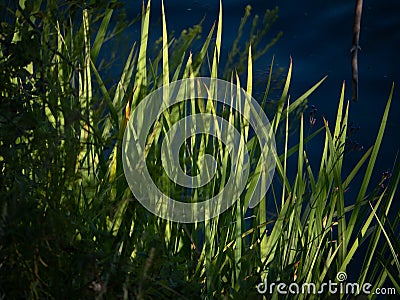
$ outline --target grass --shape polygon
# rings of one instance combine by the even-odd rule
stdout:
[[[154,181],[168,196],[181,198],[184,192],[192,201],[201,201],[217,194],[230,177],[230,156],[221,142],[206,135],[193,135],[180,150],[179,158],[183,166],[195,174],[201,170],[201,156],[211,153],[220,167],[209,183],[203,187],[186,191],[169,180],[162,168],[160,142],[172,126],[190,112],[208,112],[223,117],[237,128],[246,139],[252,170],[245,190],[235,205],[216,218],[192,224],[176,223],[153,216],[135,199],[126,182],[122,164],[122,138],[132,111],[146,96],[157,88],[175,80],[203,75],[219,78],[223,30],[221,5],[218,20],[207,35],[198,54],[187,51],[199,32],[198,26],[173,42],[167,31],[168,13],[161,9],[162,30],[161,49],[155,58],[149,56],[150,1],[143,4],[140,41],[133,43],[117,85],[109,89],[104,82],[98,59],[108,35],[110,20],[116,12],[115,3],[84,6],[73,3],[64,11],[58,11],[56,2],[20,1],[20,8],[7,11],[14,22],[3,22],[1,26],[0,71],[1,92],[0,129],[1,198],[0,294],[3,298],[106,299],[171,299],[226,299],[262,298],[255,287],[262,282],[315,283],[317,288],[343,271],[354,276],[359,283],[371,283],[374,288],[391,286],[400,292],[399,238],[399,214],[391,210],[400,177],[400,164],[396,161],[390,178],[386,175],[376,187],[371,183],[393,96],[392,87],[375,142],[348,174],[343,172],[350,103],[344,100],[344,84],[339,96],[336,123],[330,124],[324,119],[323,126],[306,137],[306,122],[303,113],[297,118],[298,110],[306,105],[308,97],[323,83],[325,77],[297,99],[290,99],[291,61],[271,123],[273,134],[284,142],[275,159],[276,169],[269,193],[256,207],[248,209],[249,198],[255,187],[260,148],[245,119],[232,109],[218,106],[214,101],[193,99],[173,106],[153,125],[147,141],[147,165]],[[235,72],[227,71],[228,78],[251,94],[253,90],[253,61],[261,52],[254,53],[254,38],[245,50],[245,84]],[[306,146],[316,135],[324,135],[319,166],[310,165]],[[264,108],[269,98],[274,67],[273,62],[265,87]],[[292,126],[299,126],[298,144],[289,149]],[[356,258],[364,260],[357,274],[352,273],[351,261]],[[288,178],[288,169],[297,169],[294,180]],[[359,192],[355,199],[346,191],[350,188]],[[236,44],[229,64],[239,52]],[[297,295],[298,298],[320,298],[312,295]],[[273,295],[263,295],[276,299],[278,295],[276,288]],[[279,295],[291,299],[294,295]],[[359,187],[354,181],[361,178]]]

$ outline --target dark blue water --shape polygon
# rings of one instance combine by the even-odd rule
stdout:
[[[280,18],[277,25],[284,31],[284,38],[272,49],[278,62],[284,64],[287,56],[292,55],[294,64],[292,92],[293,96],[299,95],[305,88],[325,74],[329,76],[327,80],[309,100],[317,106],[320,112],[333,122],[339,92],[342,82],[346,81],[346,98],[351,100],[351,79],[350,54],[354,9],[355,1],[326,1],[322,3],[315,1],[298,1],[296,8],[281,1],[275,1],[279,6],[281,2]],[[359,103],[351,103],[350,118],[360,129],[354,138],[366,149],[370,146],[377,131],[390,89],[393,82],[400,83],[400,63],[396,49],[400,44],[400,1],[364,1],[360,42],[362,49],[359,55]],[[398,98],[399,92],[395,90],[394,99],[386,134],[377,165],[377,171],[383,171],[392,167],[392,163],[400,147],[396,132],[400,129],[400,108]]]

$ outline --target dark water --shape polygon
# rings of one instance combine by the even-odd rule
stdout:
[[[324,1],[322,5],[317,1],[298,1],[296,8],[281,1],[276,1],[277,5],[281,2],[281,17],[278,22],[285,34],[283,39],[276,46],[273,51],[278,61],[284,63],[287,56],[292,55],[294,64],[292,92],[294,96],[299,94],[313,82],[325,74],[329,76],[326,82],[310,99],[328,119],[334,121],[334,114],[342,81],[346,81],[346,98],[351,100],[351,79],[350,54],[354,9],[355,1]],[[400,44],[400,1],[382,0],[384,1],[364,1],[360,42],[362,49],[359,55],[359,103],[351,103],[350,118],[360,129],[354,138],[366,148],[370,146],[379,127],[380,121],[392,83],[400,84],[400,63],[396,49]],[[400,145],[397,132],[400,128],[400,109],[398,97],[399,93],[396,88],[386,134],[377,165],[377,171],[383,171],[391,168]]]

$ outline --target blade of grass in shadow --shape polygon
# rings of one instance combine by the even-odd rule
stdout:
[[[368,272],[370,270],[373,258],[376,254],[378,248],[378,244],[381,236],[381,231],[383,230],[382,226],[376,227],[376,229],[367,249],[362,269],[359,278],[360,283],[364,283]],[[392,178],[389,185],[386,190],[385,201],[384,199],[383,208],[377,217],[380,218],[386,217],[389,212],[390,208],[398,186],[400,178],[400,163],[397,163],[397,165]],[[396,237],[393,232],[391,237]],[[385,250],[384,246],[381,250]],[[394,238],[393,241],[398,239]],[[398,248],[396,252],[398,253]],[[400,268],[399,270],[400,274]]]
[[[382,119],[380,127],[377,136],[365,174],[362,183],[359,193],[356,200],[356,204],[359,204],[363,199],[366,193],[372,173],[377,157],[381,144],[386,126],[394,89],[394,84],[393,84]],[[354,209],[350,217],[347,228],[346,232],[346,236],[351,236],[358,220],[358,215],[361,208],[357,205]],[[348,253],[346,260],[341,267],[340,270],[344,271],[350,259],[349,255],[353,256],[354,253]],[[343,247],[347,248],[347,242]]]
[[[382,200],[384,196],[383,192],[375,204],[374,208],[367,218],[364,222],[362,227],[356,239],[353,243],[351,247],[346,252],[345,260],[341,261],[341,265],[338,265],[339,272],[341,272],[345,271],[348,264],[353,257],[355,253],[359,248],[360,246],[372,233],[370,226],[374,217],[374,210],[378,209]],[[354,214],[354,209],[353,212]]]
[[[373,207],[371,203],[370,204],[371,208],[373,212],[373,215],[378,223],[380,228],[382,231],[385,237],[388,244],[397,268],[397,270],[400,274],[400,264],[398,258],[397,259],[398,254],[395,250],[385,229],[381,221],[377,215],[376,210],[377,209]]]
[[[385,274],[391,281],[394,286],[396,290],[397,294],[400,293],[400,280],[399,271],[394,269],[391,265],[383,256],[378,253],[376,254],[377,258],[384,270],[384,272],[381,272],[381,275]],[[381,281],[377,281],[376,283],[371,290],[375,290],[384,284],[384,282],[386,278],[386,276]]]

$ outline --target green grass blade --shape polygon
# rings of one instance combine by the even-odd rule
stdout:
[[[365,153],[361,159],[357,162],[356,166],[355,166],[347,177],[343,184],[344,189],[346,189],[354,178],[358,173],[360,169],[370,155],[373,149],[373,147],[370,147]]]
[[[164,1],[162,0],[162,43],[163,63],[163,85],[168,85],[169,83],[169,73],[168,52],[168,39],[166,23],[164,7]]]
[[[326,76],[323,78],[298,98],[287,108],[290,114],[292,112],[303,103],[325,80],[328,77]],[[283,117],[285,117],[285,115],[287,114],[283,113]],[[283,119],[279,120],[282,121]]]
[[[113,11],[112,9],[108,9],[97,32],[96,37],[91,50],[91,58],[94,64],[95,63],[96,63],[98,55],[102,46],[103,45],[109,22],[111,18]]]
[[[135,84],[136,90],[133,96],[132,103],[132,108],[135,108],[139,101],[141,97],[143,87],[147,85],[147,48],[149,32],[150,7],[151,0],[149,0],[146,9],[143,2],[142,15],[142,21],[141,40],[139,50],[139,54],[138,58],[136,75],[135,80]]]
[[[377,215],[376,210],[370,203],[371,208],[373,212],[373,215],[378,223],[384,235],[389,246],[391,252],[393,256],[397,269],[397,270],[400,275],[400,263],[397,257],[398,255],[395,250],[389,237],[381,221]]]
[[[290,85],[292,70],[292,60],[290,57],[290,62],[288,71],[285,83],[280,100],[279,99],[277,111],[273,120],[272,125],[272,129],[273,127],[275,134],[277,131],[278,127],[280,120],[281,122],[281,117],[283,109],[283,107],[287,100],[289,87]]]
[[[371,177],[373,169],[374,168],[385,130],[387,122],[389,112],[392,99],[394,87],[393,83],[390,93],[381,123],[377,136],[366,171],[363,180],[356,202],[357,204],[362,201],[366,193]],[[360,208],[359,206],[356,206],[351,215],[348,225],[347,232],[346,231],[347,236],[351,236],[354,229],[358,220],[358,216]]]

